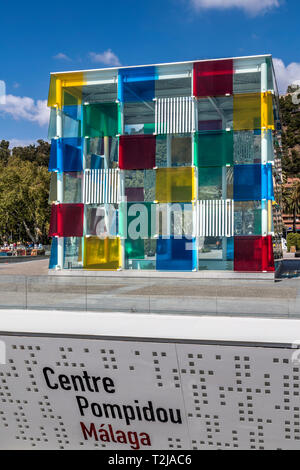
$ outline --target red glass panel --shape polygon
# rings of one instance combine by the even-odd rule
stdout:
[[[49,236],[58,236],[57,219],[57,206],[56,204],[52,204],[51,209],[50,223],[49,232]]]
[[[151,135],[130,135],[126,136],[121,136],[119,140],[119,165],[120,169],[132,170],[143,169],[152,169],[155,165],[156,141],[155,136]]]
[[[233,59],[228,59],[226,60],[220,60],[194,63],[193,92],[194,96],[200,97],[209,96],[220,96],[233,93]]]
[[[265,236],[267,237],[263,237],[263,271],[271,271],[271,272],[275,271],[274,259],[273,250],[273,245],[272,236]]]
[[[83,237],[83,204],[53,204],[52,206],[50,222],[49,236],[70,237],[74,236],[79,237]]]
[[[264,237],[258,236],[236,236],[234,239],[234,271],[258,272],[265,271],[272,272],[275,270],[274,265],[272,238],[271,236]]]

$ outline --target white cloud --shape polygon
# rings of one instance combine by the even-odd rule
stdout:
[[[102,53],[98,53],[90,52],[89,55],[92,61],[100,63],[111,66],[118,66],[122,65],[117,55],[113,53],[111,49],[108,49]]]
[[[8,94],[6,97],[6,103],[0,106],[0,114],[9,114],[16,120],[22,119],[33,122],[37,122],[41,126],[48,124],[49,120],[49,115],[50,111],[47,105],[47,100],[38,100],[35,102],[32,98],[28,97],[21,97]]]
[[[279,91],[282,94],[286,92],[288,85],[295,84],[300,84],[300,62],[293,62],[286,66],[282,60],[274,57],[273,61],[274,65],[275,73],[277,80]]]
[[[69,61],[72,59],[70,58],[65,54],[60,52],[61,53],[59,53],[52,57],[55,59],[61,60],[65,60]]]
[[[0,81],[0,105],[4,105],[6,102],[6,86],[5,81],[1,80]]]
[[[224,9],[237,8],[241,9],[250,14],[255,15],[275,7],[280,7],[280,0],[190,0],[192,4],[195,8],[199,10],[204,9]]]

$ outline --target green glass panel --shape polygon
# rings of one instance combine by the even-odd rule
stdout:
[[[125,265],[126,269],[143,270],[156,270],[156,239],[143,239],[133,240],[127,239],[125,243]]]
[[[141,239],[146,239],[152,237],[156,234],[156,204],[148,202],[136,202],[128,203],[124,202],[119,204],[119,230],[120,236],[126,239],[128,238],[132,240]]]
[[[195,134],[195,166],[218,166],[233,165],[233,131],[212,131],[210,132],[203,132]]]
[[[118,135],[118,107],[117,103],[102,103],[100,104],[92,104],[83,106],[83,132],[85,137],[95,137],[110,136],[112,137]]]
[[[144,240],[140,238],[141,239],[133,240],[129,238],[125,240],[125,256],[128,260],[128,258],[133,259],[144,259],[145,254],[144,245]]]

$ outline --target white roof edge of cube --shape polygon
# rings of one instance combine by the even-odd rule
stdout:
[[[89,69],[73,70],[57,72],[51,72],[50,75],[65,74],[76,73],[81,72],[86,72],[109,71],[116,71],[122,69],[157,66],[157,67],[161,66],[176,65],[192,64],[196,62],[202,62],[215,61],[224,60],[237,59],[235,60],[247,59],[264,58],[271,57],[272,59],[272,54],[264,54],[260,55],[245,56],[235,57],[216,58],[208,59],[198,59],[186,61],[176,62],[172,62],[153,64],[134,65],[128,66],[107,67],[94,69]]]

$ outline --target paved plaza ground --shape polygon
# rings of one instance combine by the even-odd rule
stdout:
[[[108,274],[102,277],[88,276],[48,276],[48,259],[11,264],[0,264],[0,308],[35,308],[68,310],[107,311],[192,314],[193,315],[229,315],[283,317],[300,317],[300,278],[285,279],[278,282],[270,280],[199,279],[140,277],[138,273],[129,277],[125,275],[115,278]]]

